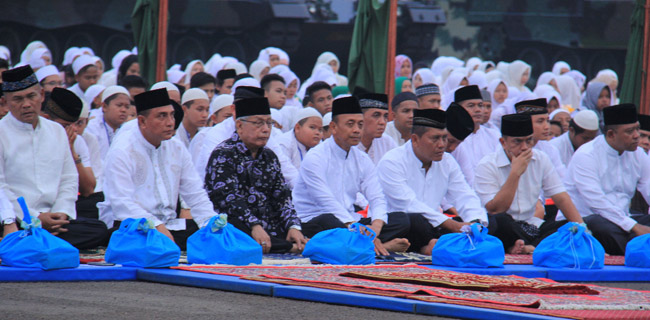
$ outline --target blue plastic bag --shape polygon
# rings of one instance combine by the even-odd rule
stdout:
[[[446,234],[439,238],[432,251],[432,265],[471,268],[503,267],[503,263],[505,258],[505,254],[502,242],[497,238],[488,234],[488,230],[486,226],[479,231],[480,224],[476,223],[469,226],[464,226],[461,230],[464,232]]]
[[[553,268],[599,269],[603,269],[604,263],[605,251],[601,244],[591,235],[585,232],[585,227],[573,222],[569,222],[560,228],[554,233],[545,239],[538,245],[533,253],[533,265],[537,266]]]
[[[22,223],[23,230],[19,230],[8,235],[0,242],[0,258],[3,264],[11,267],[32,268],[39,268],[44,270],[48,270],[78,267],[80,262],[79,257],[79,251],[69,243],[51,234],[46,230],[42,229],[40,222],[36,217],[32,220],[23,197],[19,197],[18,201],[23,211],[24,217]]]
[[[373,241],[376,236],[375,232],[368,227],[364,227],[368,234],[364,234],[361,230],[362,225],[358,223],[354,223],[348,228],[338,228],[322,231],[309,240],[304,249],[302,255],[311,259],[322,263],[340,265],[362,265],[375,263],[375,247]]]
[[[192,264],[221,264],[240,265],[261,264],[263,252],[262,248],[255,240],[245,233],[227,223],[227,214],[221,214],[211,218],[207,225],[190,236],[187,241],[187,254],[188,262]]]
[[[629,241],[626,247],[625,258],[625,265],[631,267],[650,268],[650,234],[646,234],[641,236],[638,236]]]
[[[179,265],[180,252],[180,248],[170,239],[155,228],[152,222],[144,218],[138,219],[128,218],[122,222],[119,229],[112,234],[105,256],[106,262],[128,266],[152,268],[160,268]]]

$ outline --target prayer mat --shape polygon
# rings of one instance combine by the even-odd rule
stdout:
[[[87,264],[93,262],[97,262],[101,263],[105,262],[105,257],[106,247],[98,247],[100,248],[84,250],[80,250],[80,264]],[[188,264],[187,259],[187,255],[185,251],[182,251],[179,260],[179,264]]]
[[[533,265],[533,260],[532,255],[514,254],[506,254],[505,257],[504,264],[525,265]],[[605,256],[604,265],[616,265],[625,266],[625,256]]]
[[[431,264],[432,259],[430,255],[426,255],[418,253],[410,252],[391,252],[389,256],[377,256],[375,264],[406,264],[410,263],[421,264]]]
[[[575,285],[575,288],[585,287],[598,293],[594,295],[577,294],[515,293],[494,292],[454,289],[417,284],[392,282],[346,277],[340,274],[352,272],[371,272],[376,271],[412,274],[422,269],[431,270],[427,268],[416,266],[320,266],[300,267],[296,266],[282,267],[220,267],[186,266],[174,268],[183,270],[244,277],[251,280],[265,277],[267,282],[298,285],[395,297],[418,295],[426,295],[459,301],[484,302],[505,306],[512,306],[545,309],[592,310],[650,310],[650,292],[628,290],[587,285]],[[492,280],[494,284],[501,282],[511,284],[514,279],[528,281],[538,286],[551,284],[556,282],[546,279],[531,279],[499,276]]]
[[[349,277],[381,281],[398,282],[418,284],[457,289],[492,292],[521,293],[572,294],[598,294],[598,292],[589,288],[585,285],[563,284],[552,282],[540,281],[536,279],[531,279],[506,276],[494,276],[478,275],[466,273],[435,270],[428,270],[390,271],[362,271],[341,273],[341,275]]]

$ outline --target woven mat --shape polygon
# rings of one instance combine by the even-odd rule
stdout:
[[[300,267],[296,266],[278,267],[222,267],[200,266],[174,267],[177,269],[207,273],[237,276],[253,280],[299,285],[405,298],[416,295],[421,295],[461,301],[478,302],[485,302],[503,306],[512,306],[551,310],[555,309],[578,310],[650,310],[650,292],[638,291],[586,285],[589,289],[596,291],[596,295],[511,293],[453,289],[429,285],[371,280],[347,277],[340,274],[352,272],[397,273],[410,274],[424,273],[439,274],[446,273],[450,275],[459,274],[454,272],[434,270],[414,265],[407,266],[318,266]],[[493,285],[500,283],[511,284],[517,279],[525,282],[529,288],[531,284],[542,286],[556,282],[546,279],[530,279],[508,276],[485,276],[467,275],[467,281],[490,278]]]

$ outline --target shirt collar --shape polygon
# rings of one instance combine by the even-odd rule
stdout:
[[[340,159],[344,160],[348,158],[349,153],[352,152],[353,148],[351,147],[349,152],[347,152],[338,145],[334,139],[334,137],[330,137],[330,138],[325,141],[329,144],[329,145],[333,155]]]
[[[138,126],[135,134],[136,138],[145,149],[149,151],[155,151],[156,149],[156,147],[146,140],[142,134],[141,130],[140,130],[139,126]],[[161,147],[164,142],[163,140],[161,143]]]
[[[31,123],[26,123],[19,121],[17,118],[16,119],[10,111],[8,114],[9,121],[18,129],[26,131],[35,131],[40,128],[41,120],[39,115],[39,120],[35,129]]]
[[[605,146],[601,148],[599,148],[604,150],[606,155],[611,156],[617,157],[621,156],[626,153],[624,152],[621,154],[610,145],[609,144],[606,140],[604,135],[600,135],[595,139],[601,139],[596,142]]]

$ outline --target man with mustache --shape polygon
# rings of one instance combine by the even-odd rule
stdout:
[[[365,224],[376,233],[375,250],[377,254],[387,255],[389,251],[405,251],[410,245],[405,238],[409,229],[408,217],[403,213],[388,213],[383,192],[377,178],[375,166],[368,155],[355,146],[360,142],[364,119],[359,101],[354,97],[334,99],[330,127],[333,136],[311,150],[302,162],[298,179],[293,191],[294,204],[302,223],[303,231],[308,238],[321,231],[337,228],[344,228],[355,222]],[[363,217],[354,211],[354,203],[359,191],[370,203],[368,217]]]

